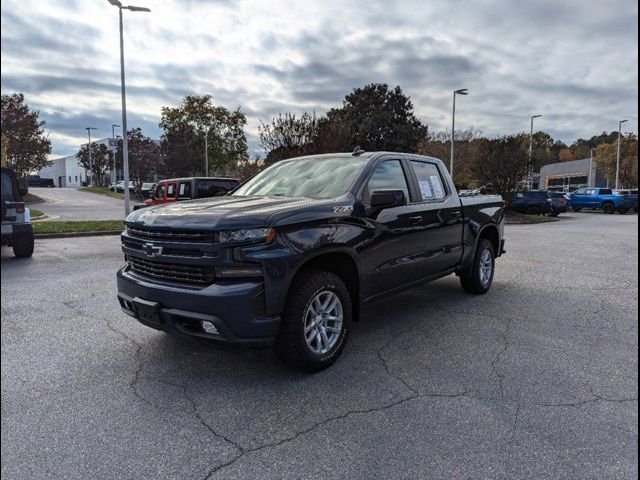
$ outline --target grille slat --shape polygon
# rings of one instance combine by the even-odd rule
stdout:
[[[215,240],[215,233],[208,231],[188,230],[178,231],[172,230],[133,226],[127,226],[127,233],[132,237],[144,240],[153,240],[166,242],[195,243],[207,243],[212,244]]]
[[[152,261],[132,256],[129,256],[128,260],[133,272],[141,276],[159,280],[165,280],[173,282],[202,286],[212,284],[214,280],[213,268],[209,267],[192,266],[188,265]]]

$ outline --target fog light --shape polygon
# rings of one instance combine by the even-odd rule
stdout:
[[[263,270],[260,268],[216,268],[215,271],[216,277],[220,278],[243,277],[259,277],[263,276]]]
[[[202,320],[202,330],[207,333],[209,334],[218,335],[220,334],[218,330],[215,325],[211,322]]]

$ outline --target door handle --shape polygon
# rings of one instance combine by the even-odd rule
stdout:
[[[422,216],[412,216],[414,217],[409,217],[409,221],[414,224],[421,223],[423,219]]]

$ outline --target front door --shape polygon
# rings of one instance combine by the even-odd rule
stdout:
[[[429,277],[446,271],[458,265],[463,253],[463,215],[462,208],[459,198],[452,191],[453,187],[446,182],[443,173],[437,163],[426,160],[410,159],[409,163],[419,192],[419,205],[421,210],[422,224],[424,235],[424,245],[425,261],[422,276]]]
[[[424,259],[424,246],[421,211],[421,207],[414,204],[409,186],[411,177],[403,160],[391,158],[379,162],[361,191],[360,199],[365,208],[367,218],[371,223],[373,238],[369,239],[370,245],[361,251],[366,276],[370,279],[363,292],[363,297],[367,298],[419,280]],[[379,210],[370,207],[371,194],[377,190],[403,190],[408,205]]]

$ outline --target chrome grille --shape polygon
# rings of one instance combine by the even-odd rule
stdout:
[[[176,230],[152,228],[127,225],[127,234],[132,237],[147,241],[151,240],[167,242],[202,243],[214,243],[215,237],[214,232],[209,231],[191,230]]]
[[[194,265],[178,264],[152,261],[129,255],[128,260],[132,271],[137,275],[151,279],[198,286],[204,286],[212,284],[214,280],[213,268]]]

